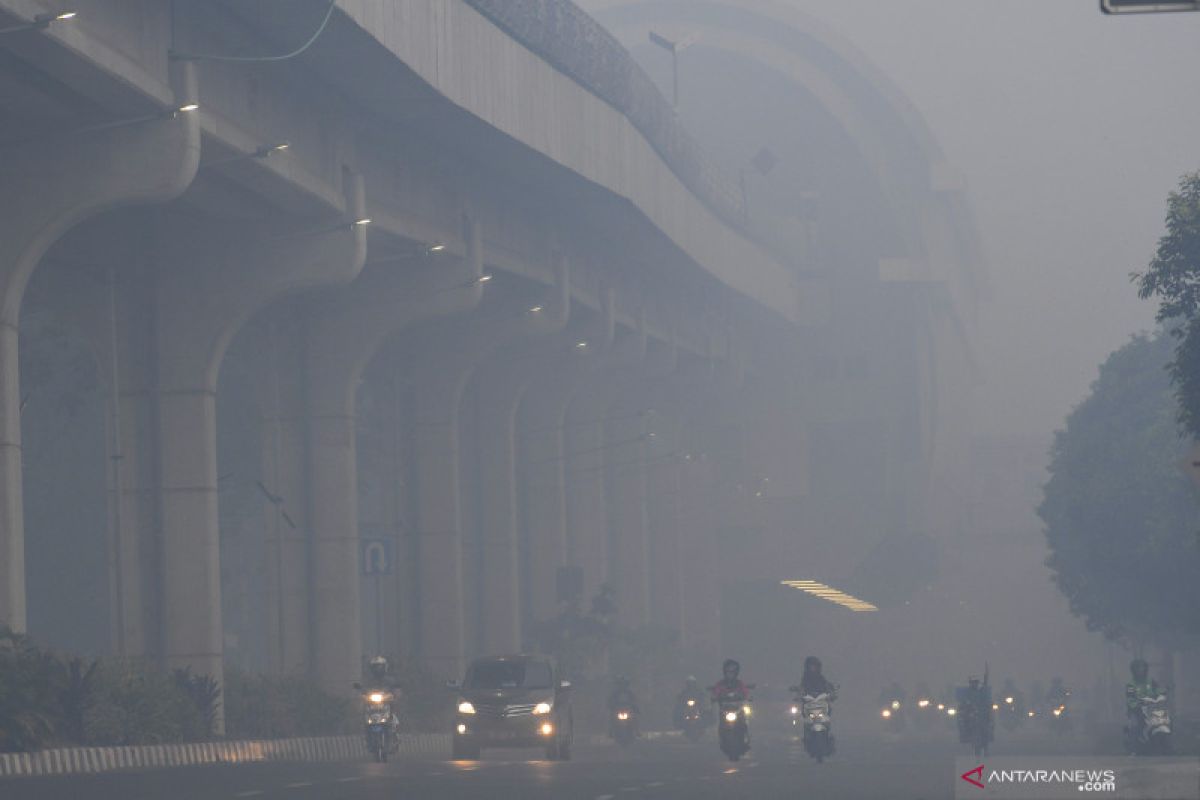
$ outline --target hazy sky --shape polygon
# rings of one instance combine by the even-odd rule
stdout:
[[[1153,325],[1153,304],[1138,300],[1127,274],[1146,265],[1162,229],[1166,195],[1182,172],[1200,167],[1200,13],[1104,17],[1095,0],[795,0],[793,4],[836,31],[887,73],[925,116],[951,163],[965,175],[991,266],[992,299],[981,321],[981,352],[986,378],[979,401],[981,432],[1042,432],[1059,427],[1066,412],[1083,397],[1100,361],[1133,332]]]

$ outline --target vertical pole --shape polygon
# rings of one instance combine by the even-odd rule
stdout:
[[[110,465],[112,485],[111,517],[112,577],[113,581],[111,605],[114,613],[113,623],[115,627],[115,648],[118,656],[124,658],[127,654],[125,615],[123,524],[122,516],[123,488],[121,471],[122,447],[119,358],[118,350],[116,271],[111,265],[108,271],[109,305],[110,386],[110,428],[111,444]]]

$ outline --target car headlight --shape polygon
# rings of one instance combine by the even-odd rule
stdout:
[[[536,715],[543,715],[551,713],[551,704],[543,701],[536,704],[536,705],[533,709],[532,713]]]
[[[725,720],[731,723],[736,722],[738,716],[736,712],[730,711],[725,714]]]
[[[475,715],[476,710],[472,703],[464,700],[458,706],[458,713],[468,715]]]
[[[382,703],[384,699],[384,694],[376,692],[368,695],[368,699],[371,703],[378,704]]]

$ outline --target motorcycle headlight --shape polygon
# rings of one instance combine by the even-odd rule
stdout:
[[[999,706],[998,704],[994,704],[993,703],[992,708],[994,711],[999,710]]]
[[[796,706],[791,706],[790,711],[791,715],[796,715],[799,711],[798,707]]]
[[[1012,697],[1007,697],[1005,698],[1004,699],[1006,704],[1012,705],[1014,702],[1014,698]]]
[[[377,692],[368,694],[368,698],[369,702],[376,704],[382,703],[384,699],[384,694]]]
[[[532,713],[536,715],[543,715],[551,713],[551,704],[547,702],[539,702],[533,709]]]
[[[458,713],[466,715],[475,715],[476,710],[472,703],[464,700],[458,706]]]
[[[744,715],[748,717],[752,715],[752,708],[748,705],[743,706],[743,711]]]
[[[901,707],[901,703],[897,700],[893,700],[891,703],[891,707],[893,710],[897,710]]]
[[[688,699],[686,702],[687,706],[692,707],[696,706],[696,701],[693,699]]]
[[[918,706],[921,708],[925,708],[930,705],[930,701],[926,699],[922,699],[918,701]]]
[[[618,711],[616,716],[618,720],[624,721],[629,719],[629,712],[625,711]]]
[[[891,717],[892,713],[891,709],[886,708],[881,711],[881,716],[886,719]]]
[[[1056,717],[1061,716],[1062,712],[1062,708],[1055,708],[1053,711],[1053,715]]]
[[[737,712],[730,711],[725,714],[725,721],[732,723],[737,721]]]
[[[955,708],[949,708],[946,713],[950,716],[956,716],[957,712]]]

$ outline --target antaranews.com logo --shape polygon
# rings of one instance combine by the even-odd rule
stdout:
[[[1085,769],[987,769],[985,764],[980,765],[962,774],[961,779],[980,789],[985,789],[989,786],[1020,785],[1072,785],[1079,792],[1104,792],[1115,793],[1117,789],[1116,771],[1112,769],[1093,770]]]
[[[1053,800],[1086,796],[1143,800],[1149,797],[1164,800],[1200,800],[1200,758],[1073,757],[1026,757],[989,757],[982,763],[975,759],[958,758],[954,781],[956,800],[983,800],[987,798]]]

